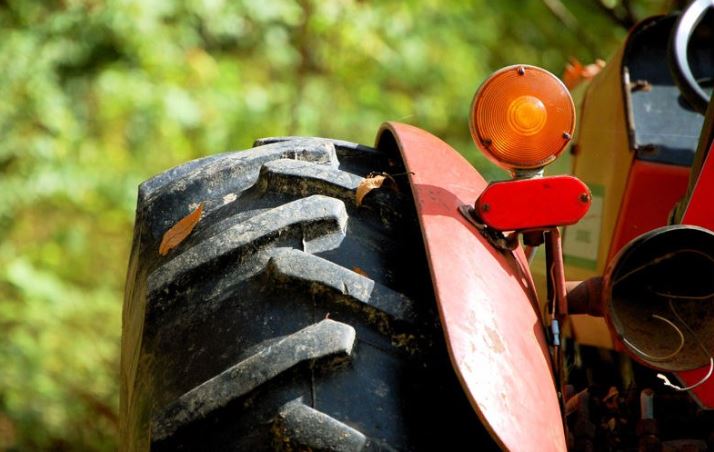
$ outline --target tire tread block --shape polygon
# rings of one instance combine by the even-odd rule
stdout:
[[[318,165],[308,162],[285,159],[265,163],[261,170],[259,184],[265,186],[269,192],[287,193],[302,196],[319,193],[338,197],[345,200],[354,201],[355,191],[364,178],[326,165]]]
[[[339,293],[362,305],[378,310],[397,320],[411,323],[415,321],[415,310],[414,303],[411,299],[400,293],[378,283],[369,278],[349,269],[317,256],[311,255],[301,251],[287,248],[276,248],[268,253],[270,257],[267,270],[271,277],[281,282],[293,282],[298,281],[304,284],[310,284],[312,292],[328,290]]]
[[[277,449],[292,450],[303,450],[345,452],[362,451],[367,446],[368,440],[364,434],[328,415],[306,405],[299,399],[290,402],[282,406],[274,422],[273,428]]]
[[[289,142],[275,142],[247,152],[234,151],[188,163],[171,169],[141,184],[139,188],[138,209],[148,221],[153,235],[157,238],[181,217],[187,210],[201,202],[205,202],[204,211],[206,216],[224,204],[224,196],[237,195],[254,185],[259,175],[260,168],[266,163],[274,160],[287,159],[307,161],[334,167],[338,165],[334,143],[324,140],[303,138]]]
[[[278,340],[273,340],[258,352],[187,392],[170,404],[152,420],[152,441],[160,441],[169,437],[181,427],[202,418],[236,399],[246,395],[271,379],[300,363],[328,357],[347,357],[351,355],[356,337],[354,328],[346,324],[326,319]]]
[[[178,282],[183,276],[227,255],[245,252],[254,252],[261,243],[271,242],[288,233],[297,230],[303,234],[303,244],[308,245],[312,242],[322,243],[327,241],[321,240],[324,236],[336,234],[344,236],[347,222],[347,215],[344,203],[339,200],[320,195],[314,195],[276,207],[235,225],[187,249],[159,267],[149,275],[148,284],[149,292],[153,293],[171,284]],[[324,251],[313,246],[309,247],[314,251]]]

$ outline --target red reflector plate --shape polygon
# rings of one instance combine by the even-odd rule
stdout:
[[[496,182],[489,185],[483,192],[476,202],[476,210],[484,224],[497,230],[504,231],[522,230],[574,224],[580,220],[588,211],[591,201],[591,193],[587,186],[577,178],[570,176],[547,177]]]

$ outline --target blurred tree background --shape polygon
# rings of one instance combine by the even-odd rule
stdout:
[[[185,161],[221,151],[249,147],[255,137],[282,135],[319,135],[371,143],[381,122],[391,119],[415,124],[445,139],[477,165],[481,163],[468,134],[467,118],[472,95],[483,78],[500,66],[518,63],[538,64],[560,75],[570,56],[587,63],[610,55],[634,21],[671,8],[670,0],[470,0],[378,1],[354,0],[0,0],[0,357],[0,449],[109,450],[117,447],[118,375],[123,286],[131,237],[137,185],[146,178]],[[498,174],[485,165],[488,178]]]

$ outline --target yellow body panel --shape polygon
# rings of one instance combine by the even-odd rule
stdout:
[[[579,123],[575,141],[576,151],[573,157],[573,174],[589,186],[593,195],[593,201],[589,212],[583,220],[575,225],[565,228],[563,242],[566,278],[571,281],[582,280],[603,274],[606,266],[613,234],[615,228],[633,157],[629,142],[627,117],[628,111],[623,90],[622,48],[606,67],[592,80],[579,104]],[[612,348],[612,340],[603,319],[584,315],[573,315],[565,331],[570,333],[581,344]],[[533,264],[532,271],[543,304],[546,299],[546,292],[544,252],[540,251]]]

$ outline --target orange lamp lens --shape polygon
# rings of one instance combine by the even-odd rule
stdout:
[[[547,118],[547,112],[541,100],[536,97],[524,95],[511,102],[507,110],[509,127],[519,134],[526,136],[534,135],[541,131],[545,125]]]
[[[543,167],[554,160],[563,150],[572,137],[575,125],[575,112],[573,102],[567,89],[560,80],[550,73],[534,66],[518,65],[499,70],[486,80],[476,93],[472,106],[470,126],[473,139],[487,157],[506,169],[531,169]]]

